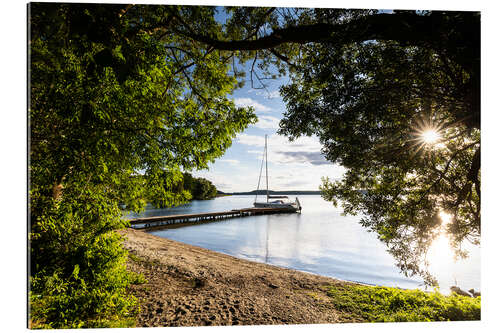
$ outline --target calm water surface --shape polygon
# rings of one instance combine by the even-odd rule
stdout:
[[[285,214],[256,216],[230,219],[209,223],[152,231],[156,235],[241,258],[321,275],[370,284],[413,289],[424,288],[422,279],[417,277],[409,278],[400,273],[391,255],[386,252],[386,247],[371,233],[358,224],[359,217],[342,216],[341,211],[322,199],[319,195],[299,196],[303,209],[301,214]],[[470,255],[468,259],[455,262],[451,251],[448,246],[446,238],[442,237],[436,241],[429,253],[430,269],[439,282],[441,292],[449,294],[449,287],[456,284],[466,290],[473,288],[480,291],[480,265],[479,246],[469,246]],[[169,209],[156,209],[149,207],[143,214],[130,214],[129,217],[136,217],[224,211],[234,209],[252,207],[255,196],[229,196],[206,201],[193,201],[186,205]]]

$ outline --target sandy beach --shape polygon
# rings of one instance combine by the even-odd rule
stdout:
[[[327,295],[328,286],[351,283],[334,279],[240,259],[219,253],[152,235],[142,231],[130,229],[120,231],[126,238],[124,245],[130,254],[128,268],[132,271],[143,274],[148,283],[134,285],[130,292],[138,298],[141,308],[137,323],[138,327],[230,325],[311,324],[349,322],[354,320],[346,318],[334,308]]]

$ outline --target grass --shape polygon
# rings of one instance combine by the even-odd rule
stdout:
[[[347,321],[392,322],[450,321],[481,320],[481,297],[473,298],[458,295],[454,293],[450,296],[446,296],[437,292],[428,293],[418,290],[403,290],[395,288],[351,285],[329,287],[328,294],[337,309],[341,311],[343,318]]]

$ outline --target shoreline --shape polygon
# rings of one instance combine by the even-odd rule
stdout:
[[[454,294],[449,296],[416,290],[386,287],[354,282],[243,259],[154,235],[141,230],[129,228],[118,231],[124,238],[123,246],[129,253],[127,270],[145,277],[144,283],[131,285],[128,292],[136,297],[141,308],[136,318],[136,327],[203,326],[249,325],[325,324],[388,321],[417,321],[480,320],[480,298],[473,298]]]
[[[329,286],[362,285],[357,283],[335,279],[314,274],[246,260],[153,235],[142,231],[128,228],[119,232],[125,237],[124,246],[130,253],[128,267],[133,272],[143,274],[148,282],[132,286],[130,291],[139,301],[141,309],[137,319],[137,327],[182,326],[193,326],[315,324],[350,322],[358,322],[363,321],[350,318],[346,319],[331,303],[327,293]]]

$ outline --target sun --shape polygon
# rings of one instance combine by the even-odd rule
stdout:
[[[411,147],[415,149],[415,153],[423,152],[425,155],[434,151],[440,151],[446,147],[446,128],[436,119],[431,117],[427,118],[423,117],[417,120],[416,118],[413,126],[413,130],[411,134]]]
[[[421,134],[421,138],[424,143],[428,145],[434,144],[436,143],[440,140],[441,136],[438,131],[439,130],[432,128],[431,128],[424,130]]]
[[[450,214],[444,211],[440,211],[439,216],[441,220],[443,225],[447,225],[451,223],[453,219],[453,215]]]

